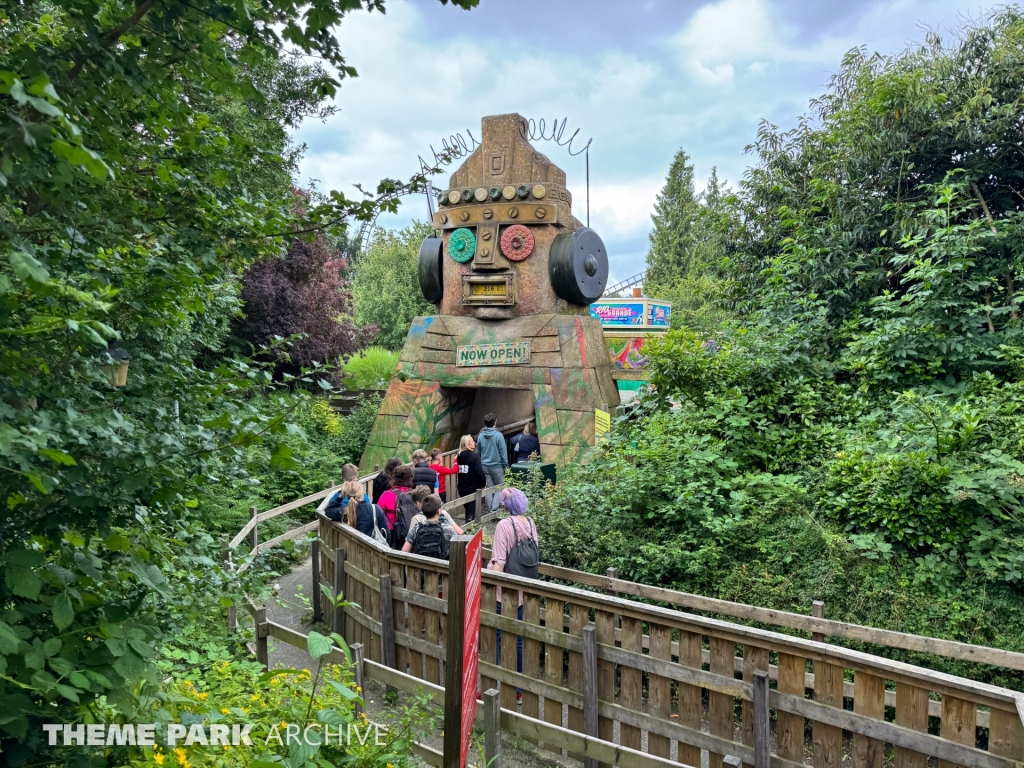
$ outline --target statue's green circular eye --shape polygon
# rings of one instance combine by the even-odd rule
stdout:
[[[476,249],[476,239],[474,234],[470,229],[464,228],[458,228],[451,235],[448,242],[448,252],[452,259],[460,263],[465,263],[470,261],[474,256]]]

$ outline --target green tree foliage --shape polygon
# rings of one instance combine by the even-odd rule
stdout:
[[[293,469],[290,419],[304,398],[276,387],[266,369],[220,353],[228,324],[239,308],[237,274],[252,262],[280,254],[293,238],[395,210],[398,190],[423,187],[422,175],[405,184],[390,179],[356,202],[334,193],[298,214],[290,188],[297,148],[288,144],[287,130],[304,118],[324,115],[340,79],[356,74],[343,58],[331,28],[351,11],[384,9],[381,0],[327,0],[310,7],[280,0],[255,4],[59,0],[8,4],[0,11],[0,365],[0,590],[0,747],[8,764],[62,760],[40,740],[39,719],[77,721],[101,696],[130,718],[162,637],[238,592],[242,585],[219,568],[219,543],[194,523],[191,510],[208,482],[246,479],[245,452],[262,442],[274,469]],[[118,337],[132,355],[128,387],[114,390],[107,372],[107,343]],[[306,66],[288,50],[319,56],[324,66]]]
[[[399,350],[404,343],[413,318],[434,313],[434,306],[423,297],[418,281],[417,262],[420,244],[424,238],[434,235],[429,224],[418,222],[400,231],[376,230],[371,244],[356,261],[354,266],[353,293],[356,321],[360,325],[376,325],[379,331],[373,342],[390,350]]]
[[[940,375],[957,381],[980,370],[1007,371],[1003,346],[1017,347],[1019,334],[1017,290],[1021,268],[1022,155],[1019,149],[1019,98],[1024,78],[1023,20],[1018,9],[1006,9],[982,25],[964,26],[948,44],[932,33],[923,46],[893,57],[869,56],[861,49],[848,54],[828,93],[815,102],[815,113],[789,133],[764,124],[753,147],[761,160],[743,182],[747,226],[734,277],[745,287],[746,307],[764,306],[774,322],[814,323],[821,329],[816,342],[833,355],[843,349],[846,366],[861,376],[905,383],[927,382]]]
[[[545,558],[598,571],[612,565],[635,580],[673,585],[685,590],[806,613],[813,599],[827,600],[829,617],[1023,651],[1019,606],[1024,595],[1024,367],[1017,289],[1022,279],[1024,153],[1019,150],[1020,93],[1024,92],[1024,15],[1013,7],[994,14],[981,25],[966,24],[947,45],[931,35],[924,45],[888,58],[852,51],[811,117],[786,134],[764,125],[753,148],[758,155],[734,201],[742,214],[713,276],[726,282],[725,302],[735,315],[712,336],[698,325],[670,332],[645,346],[653,387],[595,460],[560,477],[558,488],[536,495]],[[1019,688],[1021,675],[904,654],[899,657]],[[686,192],[685,155],[673,167]]]
[[[644,286],[647,295],[669,300],[673,302],[672,327],[687,327],[707,332],[712,331],[731,316],[727,306],[728,282],[720,275],[723,259],[739,225],[735,196],[719,182],[716,169],[712,170],[704,192],[695,194],[692,168],[685,150],[679,150],[672,161],[665,184],[656,201]]]

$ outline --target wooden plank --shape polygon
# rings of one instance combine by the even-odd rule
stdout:
[[[423,638],[425,626],[424,608],[417,606],[409,605],[409,635],[414,638],[419,639]],[[437,680],[426,680],[423,654],[410,648],[410,674],[415,677],[436,684]],[[407,570],[407,589],[411,592],[423,592],[423,570],[410,566]]]
[[[345,575],[345,567],[346,553],[344,549],[337,547],[334,551],[334,562],[333,589],[336,601],[341,594],[342,597],[346,586]],[[333,623],[334,631],[340,635],[348,642],[352,636],[345,634],[345,615],[341,605],[334,610]]]
[[[649,676],[648,689],[649,711],[652,716],[668,720],[671,716],[671,681],[667,678],[653,674]],[[649,628],[650,657],[671,661],[671,629],[665,625],[651,624]],[[671,750],[671,741],[667,737],[650,732],[648,736],[648,753],[669,759]]]
[[[976,741],[976,704],[968,700],[947,695],[942,695],[942,711],[940,727],[940,735],[946,739],[973,747]],[[962,768],[955,763],[947,761],[940,761],[939,768]]]
[[[484,765],[490,768],[502,768],[501,751],[501,732],[499,691],[493,689],[489,689],[483,692],[484,712]]]
[[[629,664],[630,658],[626,657],[620,665],[620,685],[619,706],[638,712],[642,712],[642,673],[640,668]],[[621,620],[621,644],[624,651],[639,655],[642,648],[642,622],[634,618],[623,616]],[[622,724],[620,728],[620,740],[623,747],[637,750],[641,749],[641,729],[634,726]]]
[[[752,684],[753,696],[751,713],[752,743],[754,755],[752,765],[756,768],[768,768],[771,761],[770,711],[769,704],[769,681],[767,673],[761,669],[756,669],[753,674]]]
[[[882,720],[884,716],[884,678],[857,671],[854,680],[855,692],[854,711],[859,714]],[[852,738],[852,749],[853,768],[881,768],[884,755],[883,743],[864,734],[855,731]]]
[[[597,686],[599,702],[615,703],[615,665],[609,661],[598,658],[597,664],[598,686]],[[595,614],[595,627],[597,644],[614,645],[616,631],[614,614],[607,611],[597,610]],[[614,742],[614,721],[609,718],[600,716],[599,708],[598,727],[598,737],[605,741]],[[610,764],[601,763],[599,768],[611,768]]]
[[[939,693],[970,696],[980,705],[1016,711],[1017,694],[1007,689],[949,675],[833,645],[822,644],[787,635],[651,605],[642,604],[557,584],[545,584],[537,592],[597,608],[610,610],[645,621],[668,623],[694,632],[698,631],[729,639],[740,644],[750,642],[773,650],[798,654],[815,661],[824,661],[855,670],[860,670],[896,681],[905,680]],[[488,577],[496,583],[515,585],[530,581],[515,576],[490,572]],[[824,622],[823,630],[828,634],[839,634],[830,621],[800,616],[803,621]],[[599,576],[606,585],[619,589],[622,583]]]
[[[568,688],[582,694],[584,681],[582,645],[582,631],[588,622],[588,609],[584,606],[569,604],[569,634],[576,638],[580,638],[580,651],[571,650],[568,655]],[[567,722],[569,729],[580,733],[584,733],[584,712],[582,708],[569,706]],[[584,756],[570,752],[569,757],[573,759],[582,760]]]
[[[1024,730],[1020,715],[995,709],[990,712],[989,733],[989,749],[992,753],[1010,758],[1019,761],[1024,761]]]
[[[842,729],[815,720],[812,725],[813,751],[813,763],[816,768],[841,768],[842,758]],[[814,700],[822,704],[843,710],[844,684],[844,671],[842,667],[822,662],[814,662],[815,675],[811,686],[814,690]]]
[[[923,733],[875,718],[822,705],[816,702],[775,691],[770,691],[770,704],[777,709],[800,714],[809,719],[822,721],[861,735],[880,744],[887,743],[924,753],[940,760],[972,768],[1020,768],[1019,764],[1005,757],[944,738]]]
[[[406,603],[395,594],[398,590],[405,591],[405,567],[399,562],[389,560],[393,598],[393,612],[395,619],[395,632],[408,633],[408,616]],[[403,673],[408,673],[409,655],[408,648],[399,641],[396,633],[396,669]]]
[[[896,693],[896,715],[895,720],[898,725],[926,733],[928,729],[928,709],[929,699],[927,690],[904,683],[898,683]],[[927,755],[909,750],[898,745],[895,749],[895,768],[927,768]]]
[[[701,689],[695,685],[680,682],[678,686],[678,713],[679,723],[693,731],[700,731],[702,718],[702,696]],[[678,649],[679,665],[695,672],[701,671],[702,661],[702,638],[700,634],[680,630]],[[678,761],[689,766],[701,766],[701,747],[690,741],[685,742],[680,738],[678,745]]]
[[[469,736],[463,729],[472,729],[472,723],[466,723],[463,717],[463,707],[466,690],[463,667],[465,634],[461,631],[450,633],[444,655],[451,661],[447,666],[446,677],[443,681],[445,692],[443,746],[444,768],[464,768],[461,756],[463,742],[468,742]],[[452,536],[450,544],[449,569],[451,582],[459,587],[449,591],[449,610],[454,626],[464,627],[468,620],[468,611],[466,603],[466,584],[470,562],[467,549],[472,538],[464,535]],[[438,622],[436,613],[430,611],[427,615],[427,639],[436,642]],[[432,595],[437,595],[439,586],[437,573],[427,573],[425,581],[425,590]],[[473,698],[465,704],[476,708],[476,680],[474,675],[468,695]],[[428,674],[428,680],[433,683],[435,679]],[[437,674],[436,662],[432,671]],[[471,567],[477,567],[474,560]]]
[[[563,616],[564,604],[559,600],[549,597],[545,601],[546,626],[542,629],[548,634],[540,639],[544,641],[545,677],[549,684],[561,687],[563,683],[564,646],[568,645],[570,638],[563,631]],[[562,727],[563,719],[563,707],[561,703],[545,696],[544,707],[544,718],[546,722]],[[561,748],[553,745],[545,744],[546,749],[561,754]]]
[[[541,674],[540,643],[535,639],[524,637],[523,642],[523,673],[533,680],[537,679]],[[534,625],[540,625],[540,601],[537,595],[530,593],[524,593],[523,618],[524,622]],[[530,689],[532,685],[523,687],[522,702],[522,713],[529,717],[538,718],[540,701],[538,693]]]
[[[583,651],[582,655],[583,677],[583,731],[588,737],[598,738],[598,716],[596,629],[592,624],[583,627]],[[584,768],[598,768],[598,762],[593,758],[584,758]]]
[[[504,668],[513,671],[517,671],[517,638],[521,635],[507,631],[501,631],[501,654],[500,665]],[[501,608],[503,617],[515,619],[518,611],[518,592],[509,590],[505,590],[503,595]],[[516,686],[502,684],[500,689],[502,707],[514,711],[517,707]]]
[[[438,612],[424,608],[425,637],[426,643],[440,647],[440,624]],[[427,657],[426,662],[425,678],[431,682],[444,683],[440,675],[440,666],[438,658]],[[435,597],[439,595],[439,580],[437,572],[427,572],[425,576],[425,594]]]
[[[481,679],[480,683],[482,691],[492,688],[498,688],[498,682],[495,678],[483,675],[483,662],[494,663],[496,659],[496,633],[494,629],[481,622],[480,633],[480,650],[479,657],[481,665]],[[486,615],[494,615],[496,608],[496,586],[484,583],[481,590],[481,620]]]
[[[777,717],[776,742],[778,755],[797,762],[802,762],[804,753],[804,719],[801,715],[779,711]],[[778,691],[794,695],[804,698],[804,684],[805,662],[804,657],[780,653],[778,667]]]
[[[617,579],[607,580],[607,587],[621,594],[666,603],[673,605],[746,620],[869,643],[1015,669],[1024,671],[1024,653],[1015,652],[936,638],[915,635],[738,603]],[[572,579],[567,573],[559,578]]]
[[[394,618],[394,605],[391,586],[391,574],[381,574],[380,579],[380,602],[382,631],[381,636],[381,663],[392,668],[397,668],[396,657],[396,648]]]
[[[709,709],[708,724],[710,733],[731,741],[734,739],[734,713],[735,701],[732,695],[709,690]],[[735,669],[735,644],[730,640],[711,636],[710,641],[710,672],[733,678]],[[722,768],[722,760],[726,754],[718,753],[709,753],[709,768]]]
[[[317,529],[320,526],[317,520],[312,522],[291,530],[258,545],[258,551],[263,552],[285,541],[301,537]]]
[[[744,682],[753,683],[755,672],[760,671],[769,672],[769,654],[767,649],[748,644],[743,647],[742,671]],[[754,733],[753,729],[754,717],[753,701],[742,700],[741,741],[748,746],[754,747]],[[747,763],[747,768],[752,768],[752,764]]]

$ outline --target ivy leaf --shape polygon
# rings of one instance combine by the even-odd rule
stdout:
[[[53,602],[52,609],[53,620],[59,631],[63,630],[72,624],[75,615],[70,598],[66,592],[62,592]]]

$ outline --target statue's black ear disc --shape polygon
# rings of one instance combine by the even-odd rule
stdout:
[[[601,239],[594,230],[584,227],[572,233],[564,233],[557,236],[550,247],[549,274],[552,286],[559,297],[573,304],[586,306],[600,298],[606,288],[609,270],[607,252]]]
[[[442,265],[443,239],[435,237],[426,237],[422,243],[419,251],[418,262],[418,275],[420,287],[423,295],[428,302],[436,304],[441,301],[443,294]]]

